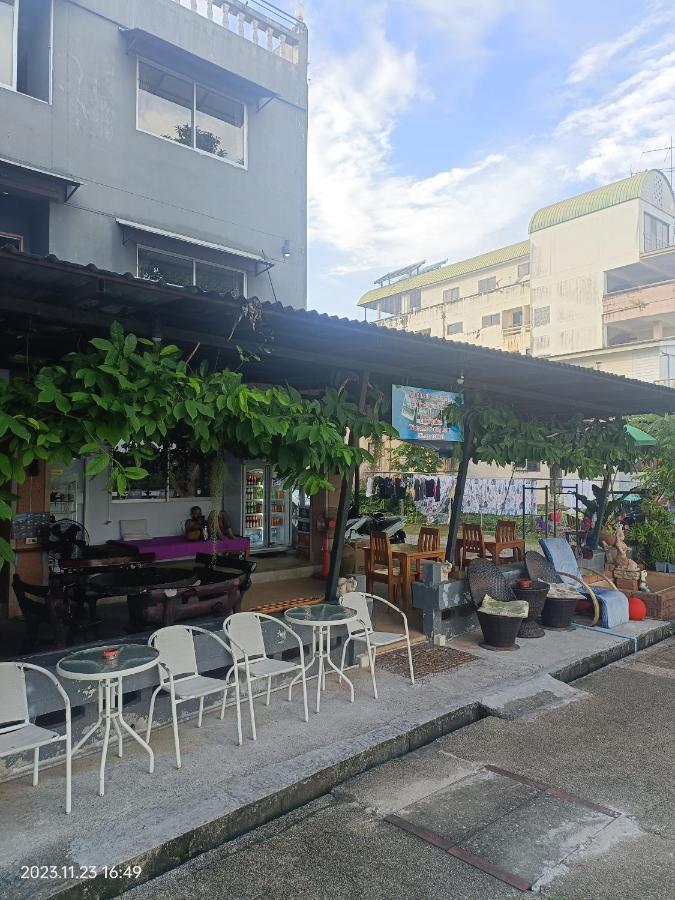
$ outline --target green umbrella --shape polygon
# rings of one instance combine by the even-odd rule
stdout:
[[[634,426],[630,425],[625,425],[625,430],[635,442],[640,446],[654,446],[657,442],[653,436]]]

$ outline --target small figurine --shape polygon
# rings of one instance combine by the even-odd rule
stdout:
[[[649,592],[649,588],[647,582],[647,570],[641,570],[640,575],[639,590],[642,592]]]

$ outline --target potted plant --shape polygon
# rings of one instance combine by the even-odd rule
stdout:
[[[642,504],[643,521],[632,525],[630,529],[630,537],[637,547],[637,551],[641,560],[658,572],[675,571],[675,529],[670,512],[655,500],[645,500]]]

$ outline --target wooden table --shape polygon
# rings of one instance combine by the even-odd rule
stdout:
[[[411,609],[411,583],[415,575],[410,565],[421,560],[433,560],[441,562],[445,559],[445,549],[421,551],[416,544],[395,544],[391,547],[393,560],[399,560],[403,584],[403,611]]]
[[[486,551],[491,555],[497,565],[500,564],[499,556],[503,550],[512,549],[514,552],[514,560],[523,561],[525,550],[525,539],[518,539],[511,541],[503,541],[498,544],[494,535],[485,534],[484,537],[484,543]],[[463,545],[463,537],[458,537],[455,545],[454,562],[458,569],[461,565],[461,552]],[[503,563],[508,560],[502,560]]]

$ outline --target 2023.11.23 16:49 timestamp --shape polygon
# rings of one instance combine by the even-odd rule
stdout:
[[[23,865],[21,869],[21,880],[90,880],[99,877],[112,880],[119,879],[137,880],[142,874],[142,867],[137,865],[118,866],[74,865]]]

